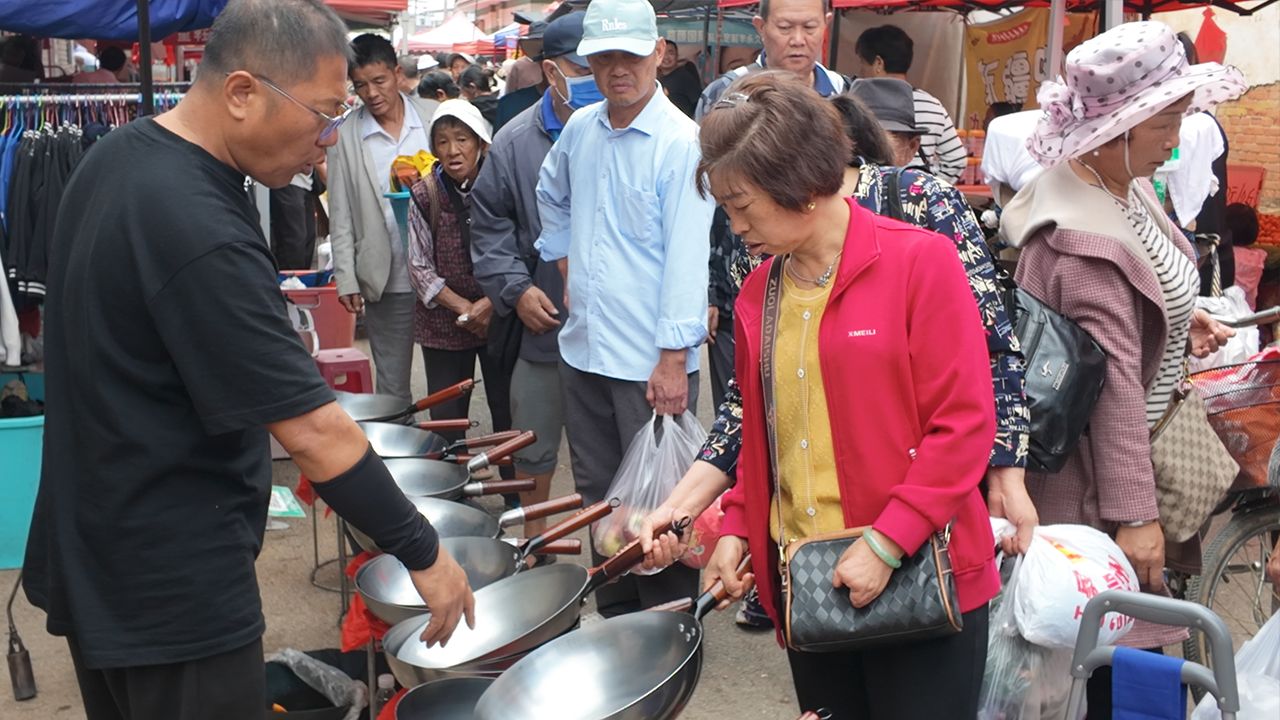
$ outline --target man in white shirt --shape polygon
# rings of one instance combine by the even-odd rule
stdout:
[[[665,47],[658,40],[655,12],[647,0],[593,0],[586,11],[578,54],[586,58],[593,76],[568,79],[568,101],[597,87],[606,100],[583,107],[571,116],[542,164],[536,195],[542,228],[536,246],[543,262],[557,261],[566,278],[568,315],[559,336],[565,422],[571,449],[575,484],[588,503],[603,499],[635,434],[657,414],[678,416],[697,405],[699,347],[707,336],[708,236],[714,204],[695,190],[694,175],[700,156],[696,125],[662,93],[656,75]],[[599,612],[606,617],[696,594],[698,571],[678,564],[650,577],[628,577],[595,593]],[[595,538],[605,548],[609,539]]]
[[[983,151],[981,168],[995,200],[1001,206],[1006,205],[1019,190],[1042,172],[1044,168],[1031,155],[1026,146],[1027,141],[1033,132],[1041,115],[1041,111],[1037,109],[1008,114],[992,119],[987,128]]]
[[[951,117],[938,99],[921,89],[914,88],[916,126],[926,131],[921,137],[920,161],[910,167],[919,167],[952,184],[956,183],[967,165],[967,151],[957,134]],[[862,65],[858,75],[865,78],[886,77],[907,81],[906,75],[913,61],[913,42],[906,32],[896,26],[885,25],[865,30],[856,42],[855,51]]]
[[[407,96],[400,91],[403,73],[389,40],[367,33],[351,42],[354,58],[348,75],[363,105],[340,129],[339,142],[329,151],[331,240],[335,273],[341,304],[352,313],[364,312],[376,373],[376,392],[410,401],[414,314],[417,301],[408,276],[405,247],[389,201],[382,195],[390,190],[390,171],[396,156],[413,155],[430,147],[426,132],[438,103]]]

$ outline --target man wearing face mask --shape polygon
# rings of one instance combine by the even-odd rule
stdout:
[[[656,415],[680,415],[697,404],[699,346],[706,337],[708,235],[714,204],[694,189],[695,172],[700,156],[696,125],[662,93],[657,78],[664,47],[659,44],[655,13],[648,0],[592,0],[583,19],[583,38],[576,52],[586,58],[605,101],[580,109],[570,117],[542,165],[536,193],[542,229],[536,245],[544,262],[557,261],[566,278],[568,315],[559,337],[565,423],[570,444],[575,483],[587,502],[603,500],[633,436]],[[627,577],[596,592],[600,613],[606,617],[696,594],[698,571],[680,565],[648,577]],[[586,81],[566,76],[565,101],[572,105],[585,99]]]
[[[542,32],[541,70],[549,85],[539,100],[508,122],[494,137],[490,152],[472,193],[471,251],[475,276],[500,316],[515,312],[524,327],[511,384],[511,407],[513,426],[536,432],[538,442],[514,455],[517,474],[535,478],[538,488],[521,499],[526,503],[546,500],[556,465],[564,421],[559,370],[558,331],[567,314],[563,305],[564,281],[556,264],[539,260],[534,244],[542,228],[538,213],[536,191],[540,166],[574,110],[598,101],[601,97],[585,60],[576,51],[582,36],[583,12],[574,12],[554,20]],[[542,520],[525,523],[526,537],[538,532],[546,525]]]

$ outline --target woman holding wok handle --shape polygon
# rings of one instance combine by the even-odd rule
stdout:
[[[779,547],[851,528],[871,528],[842,552],[830,578],[856,608],[868,608],[885,589],[895,568],[946,532],[962,628],[939,637],[836,652],[787,651],[801,708],[827,707],[835,718],[887,717],[902,718],[972,717],[976,712],[987,646],[987,603],[999,589],[987,508],[979,491],[995,436],[995,407],[984,330],[965,272],[950,239],[876,216],[841,194],[850,147],[839,113],[811,89],[772,73],[756,73],[734,85],[702,121],[700,186],[723,206],[750,254],[773,256],[744,281],[735,312],[736,374],[741,390],[741,441],[736,484],[723,498],[722,536],[706,569],[706,586],[722,579],[736,600],[747,586],[733,572],[747,551],[764,610],[780,628],[785,610],[778,608]],[[728,486],[728,476],[711,464],[698,461],[654,520],[701,510]],[[669,563],[679,550],[672,536],[645,543],[650,565]],[[922,672],[929,673],[928,692],[920,692]]]

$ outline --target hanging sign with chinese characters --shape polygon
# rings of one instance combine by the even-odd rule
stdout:
[[[967,80],[966,127],[980,129],[989,107],[996,103],[1011,103],[1021,109],[1037,108],[1036,93],[1040,83],[1046,79],[1048,62],[1049,10],[1044,8],[1027,9],[995,22],[967,26],[966,30],[965,51]],[[1068,15],[1064,36],[1064,54],[1095,33],[1096,19],[1094,13],[1074,13]]]

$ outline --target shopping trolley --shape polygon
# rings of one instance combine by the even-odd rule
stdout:
[[[1066,718],[1081,718],[1087,680],[1097,668],[1111,665],[1117,648],[1113,646],[1098,647],[1098,635],[1105,615],[1113,612],[1159,624],[1192,628],[1201,631],[1211,646],[1214,659],[1213,669],[1187,660],[1181,667],[1181,680],[1186,685],[1200,688],[1214,696],[1224,720],[1235,720],[1240,707],[1231,635],[1222,619],[1203,605],[1156,595],[1110,590],[1096,595],[1085,605],[1073,654],[1071,670],[1072,681]]]

